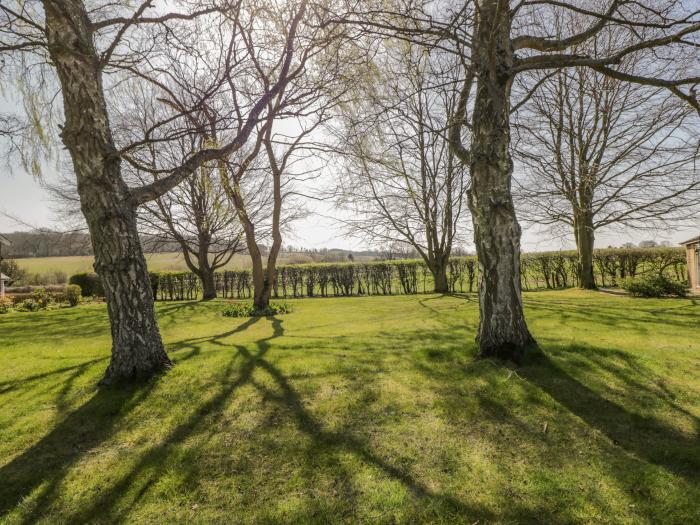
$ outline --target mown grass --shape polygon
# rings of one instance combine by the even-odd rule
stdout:
[[[590,292],[568,291],[525,294],[527,316],[541,347],[520,369],[474,358],[478,309],[474,297],[437,295],[293,300],[294,312],[277,318],[231,319],[218,315],[224,303],[178,303],[159,306],[161,328],[176,365],[169,373],[139,387],[97,390],[95,386],[108,361],[109,339],[104,306],[89,306],[43,313],[15,313],[0,317],[0,521],[8,523],[172,523],[700,523],[700,304],[693,300],[642,300]]]

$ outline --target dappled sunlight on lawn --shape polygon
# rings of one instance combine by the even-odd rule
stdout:
[[[160,304],[159,322],[175,368],[145,385],[96,390],[96,384],[108,361],[109,339],[104,309],[96,306],[38,314],[13,314],[0,319],[0,330],[5,335],[0,376],[0,512],[11,522],[130,522],[219,521],[226,515],[238,522],[443,522],[640,522],[689,523],[700,520],[700,373],[700,309],[690,300],[645,301],[586,292],[571,291],[526,294],[527,317],[541,345],[522,367],[474,359],[478,309],[476,297],[427,295],[290,301],[295,311],[275,318],[230,319],[219,315],[224,302]]]

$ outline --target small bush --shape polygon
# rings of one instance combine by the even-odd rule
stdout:
[[[3,296],[1,297],[0,298],[0,314],[8,313],[13,304],[13,302],[9,297]]]
[[[65,287],[64,296],[66,302],[72,307],[77,306],[80,302],[82,298],[82,292],[80,286],[72,284]]]
[[[41,309],[41,306],[33,299],[25,299],[16,307],[20,311],[35,312]]]
[[[628,279],[623,282],[623,287],[631,296],[657,298],[668,296],[683,297],[687,296],[687,288],[685,284],[672,280],[665,276],[659,275],[653,275],[632,279]]]
[[[104,293],[103,286],[100,277],[95,273],[79,273],[70,277],[69,284],[80,286],[82,295],[84,297],[92,296],[103,297]]]
[[[31,299],[37,304],[39,309],[45,309],[52,302],[52,298],[50,294],[43,288],[38,288],[31,293]]]
[[[256,317],[280,315],[290,313],[292,310],[291,306],[287,303],[270,303],[266,309],[262,310],[258,310],[254,308],[253,304],[249,303],[229,303],[223,310],[222,314],[227,317]]]

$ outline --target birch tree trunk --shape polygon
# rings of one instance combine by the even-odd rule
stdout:
[[[511,191],[513,164],[510,151],[510,92],[512,79],[510,71],[513,62],[508,5],[506,0],[486,0],[481,2],[473,56],[477,85],[473,117],[473,136],[471,152],[471,188],[469,192],[469,204],[472,215],[479,268],[480,325],[477,337],[480,357],[494,357],[521,362],[526,347],[534,343],[527,326],[522,308],[520,266],[520,244],[521,230],[516,217]]]
[[[44,1],[48,47],[61,84],[65,119],[61,137],[72,158],[82,208],[91,236],[95,259],[94,267],[103,282],[111,327],[112,341],[112,354],[110,363],[101,384],[146,378],[171,364],[163,346],[155,315],[153,298],[145,260],[137,233],[135,204],[120,172],[120,163],[111,133],[102,85],[100,64],[93,42],[88,16],[82,0]]]

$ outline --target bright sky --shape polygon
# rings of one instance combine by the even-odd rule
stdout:
[[[61,225],[56,223],[52,205],[46,192],[38,181],[19,166],[15,164],[10,171],[5,165],[0,172],[0,232],[9,232],[28,228],[1,213],[5,213],[17,218],[27,224],[60,229]],[[337,221],[333,220],[334,212],[333,207],[327,204],[313,201],[307,205],[314,213],[296,223],[292,237],[285,240],[285,244],[310,248],[335,248],[358,249],[365,247],[357,240],[344,237]],[[637,242],[647,239],[653,239],[658,242],[666,240],[674,244],[700,233],[700,220],[696,220],[696,227],[677,229],[670,228],[664,231],[620,232],[611,231],[598,233],[596,247],[618,246],[626,242]],[[553,238],[552,233],[540,232],[531,229],[525,231],[523,237],[523,250],[528,251],[554,250],[573,247],[573,241],[569,238]],[[47,178],[51,180],[51,174],[46,173]]]
[[[10,166],[3,162],[0,166],[0,232],[7,232],[30,229],[26,225],[61,229],[62,225],[56,222],[52,204],[47,193],[38,180],[24,170],[15,159]],[[360,249],[368,247],[363,242],[344,236],[338,222],[332,218],[336,216],[336,211],[330,203],[314,201],[309,201],[308,206],[311,212],[308,217],[295,223],[294,232],[285,239],[285,244],[310,248],[331,248]],[[652,239],[658,242],[667,241],[675,244],[700,233],[700,217],[689,218],[694,227],[671,227],[661,230],[627,231],[602,231],[597,234],[596,247],[618,246],[627,242],[637,243],[642,240]],[[548,232],[538,232],[535,228],[524,231],[522,243],[524,251],[541,251],[574,248],[572,236],[556,237]],[[19,101],[9,100],[12,96],[6,93],[5,99],[0,98],[0,111],[6,111]],[[55,168],[48,167],[43,174],[48,182],[56,178]],[[20,222],[15,221],[12,217],[18,218]]]

